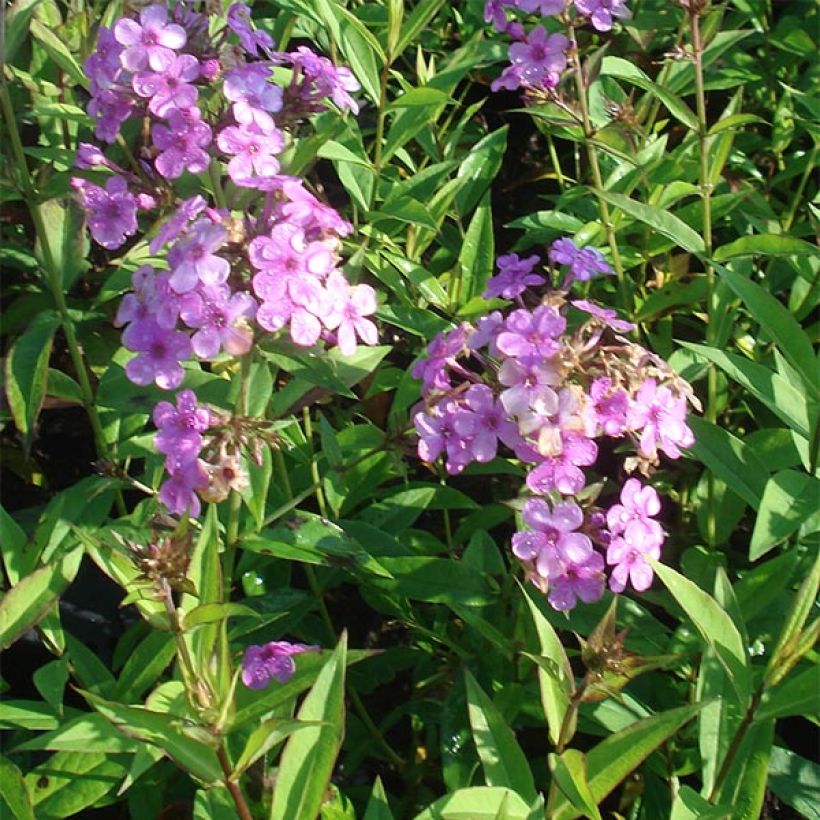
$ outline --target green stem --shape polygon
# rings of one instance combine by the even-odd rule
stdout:
[[[316,499],[322,517],[327,517],[327,508],[317,461],[313,446],[313,435],[312,420],[309,407],[303,407],[303,419],[304,431],[310,453],[310,470],[313,481],[313,485],[316,489]]]
[[[584,132],[584,144],[593,178],[593,186],[598,202],[600,214],[609,245],[618,282],[623,308],[628,314],[632,314],[632,302],[625,280],[623,266],[618,247],[614,227],[608,205],[602,194],[604,187],[597,151],[592,141],[594,130],[591,123],[587,102],[587,89],[577,48],[573,46],[570,53]],[[574,27],[569,23],[568,29],[570,39],[574,44],[576,40]]]
[[[706,344],[715,346],[715,273],[711,261],[713,247],[711,201],[712,186],[710,175],[708,149],[708,127],[703,69],[703,47],[699,23],[699,13],[692,4],[689,15],[695,75],[696,109],[698,124],[697,136],[699,148],[699,180],[702,205],[703,235],[706,261],[705,268],[707,287],[707,317]],[[706,538],[711,547],[716,543],[716,495],[714,474],[709,470],[707,481],[707,505]],[[710,364],[707,371],[707,397],[705,415],[707,421],[715,424],[717,416],[717,370],[715,364]]]
[[[253,820],[252,814],[237,783],[231,779],[232,767],[226,753],[224,746],[220,745],[217,751],[217,757],[225,777],[225,785],[233,800],[239,816],[241,820]]]
[[[228,209],[227,200],[222,185],[220,168],[218,161],[214,159],[210,162],[208,170],[210,179],[214,190],[214,196],[218,207],[222,209]]]

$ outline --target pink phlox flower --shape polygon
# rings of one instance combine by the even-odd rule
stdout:
[[[274,42],[270,35],[263,31],[254,29],[251,23],[250,9],[243,3],[232,3],[228,10],[227,19],[228,27],[237,35],[242,46],[249,55],[255,57],[259,55],[259,49],[266,53],[274,47]]]
[[[217,144],[222,151],[232,156],[228,164],[228,175],[237,185],[254,186],[254,175],[269,177],[277,174],[280,166],[275,156],[282,152],[285,143],[282,133],[272,125],[263,127],[255,121],[245,125],[225,127],[217,137]]]
[[[289,97],[293,97],[295,102],[304,106],[308,112],[321,110],[323,100],[329,97],[340,110],[348,110],[355,114],[359,111],[358,104],[351,95],[361,88],[351,70],[344,66],[335,66],[328,58],[321,56],[304,46],[299,46],[296,50],[289,52],[279,52],[273,55],[274,62],[292,66],[294,72],[290,87],[287,92]]]
[[[126,180],[115,174],[107,180],[104,189],[79,178],[72,179],[72,183],[79,193],[82,205],[86,211],[89,230],[97,243],[111,251],[123,245],[127,237],[135,233],[137,229],[137,201],[129,191]]]
[[[566,328],[566,321],[553,306],[541,305],[531,312],[525,309],[514,310],[508,317],[503,331],[498,334],[496,341],[497,349],[506,355],[518,358],[525,357],[538,357],[547,359],[555,355],[561,348],[560,337]]]
[[[253,332],[248,322],[255,314],[257,304],[248,292],[232,293],[228,285],[224,284],[209,285],[201,285],[197,288],[184,294],[180,300],[180,317],[187,326],[196,330],[191,339],[193,352],[201,359],[209,360],[217,357],[222,349],[233,356],[242,356],[250,350],[253,339]]]
[[[166,245],[175,240],[187,227],[205,208],[207,204],[204,198],[198,194],[181,202],[176,211],[161,227],[149,246],[150,253],[156,254]]]
[[[171,249],[168,254],[168,262],[171,269],[170,284],[177,293],[182,294],[192,290],[199,284],[210,285],[217,285],[226,281],[230,272],[229,261],[213,253],[222,247],[227,237],[227,232],[222,226],[214,224],[208,220],[200,219]]]
[[[290,272],[277,272],[264,270],[253,277],[254,292],[263,301],[257,310],[256,321],[263,329],[274,332],[289,324],[291,338],[298,345],[308,347],[316,343],[322,334],[322,324],[319,318],[327,313],[328,309],[326,293],[317,277]]]
[[[295,671],[295,665],[293,655],[310,651],[319,651],[319,646],[314,645],[294,644],[283,641],[275,641],[262,645],[251,645],[246,648],[242,661],[242,680],[244,685],[251,689],[258,690],[266,688],[270,683],[272,679],[284,684],[291,678]]]
[[[305,188],[302,179],[281,175],[271,180],[276,184],[265,190],[275,190],[281,198],[274,207],[274,215],[279,219],[301,227],[308,239],[323,238],[330,234],[334,234],[339,237],[346,237],[353,231],[352,225],[341,217],[337,211],[319,200]]]
[[[185,373],[180,362],[190,358],[192,350],[189,337],[181,331],[170,330],[162,327],[154,321],[140,322],[138,328],[129,338],[129,349],[140,354],[126,363],[126,374],[130,381],[138,385],[145,386],[154,382],[162,389],[171,390],[179,386]]]
[[[454,427],[457,434],[469,440],[468,448],[473,459],[481,464],[496,458],[499,439],[509,447],[514,448],[520,439],[516,426],[508,417],[501,403],[495,399],[492,389],[488,385],[474,384],[464,393],[464,403],[459,411],[455,414]]]
[[[338,272],[332,272],[327,278],[325,285],[328,296],[329,311],[321,317],[325,327],[336,332],[338,348],[345,355],[353,355],[357,347],[357,335],[365,345],[375,345],[379,339],[376,325],[366,317],[375,313],[377,306],[375,291],[368,285],[360,284],[351,287],[342,274]]]
[[[511,300],[520,295],[531,285],[542,285],[546,281],[543,277],[532,272],[534,266],[540,262],[540,258],[536,255],[532,255],[522,260],[516,253],[499,256],[496,262],[499,273],[488,280],[486,289],[483,295],[486,299],[498,297]]]
[[[499,352],[497,348],[496,341],[498,334],[504,327],[504,318],[501,312],[497,310],[477,319],[475,328],[469,335],[467,342],[467,347],[471,350],[478,350],[487,346],[488,352],[491,356],[498,356]]]
[[[639,444],[639,455],[652,460],[657,458],[658,448],[669,457],[675,459],[680,457],[682,449],[690,448],[694,442],[693,433],[686,423],[687,407],[686,399],[673,393],[671,389],[665,386],[659,386],[654,379],[647,379],[638,390],[631,403],[628,415],[628,428],[632,431],[640,433]]]
[[[238,123],[246,125],[254,122],[262,129],[271,129],[275,125],[270,114],[282,110],[283,98],[282,89],[270,82],[271,76],[269,63],[254,63],[232,70],[226,74],[223,86],[223,93],[228,100],[233,103],[233,114]]]
[[[571,300],[571,304],[578,309],[588,314],[614,330],[621,333],[627,333],[633,331],[636,326],[632,323],[619,318],[615,310],[601,307],[590,301],[589,300]]]
[[[530,409],[519,416],[519,428],[521,432],[535,440],[538,452],[544,457],[554,457],[562,455],[564,434],[572,432],[582,433],[584,429],[580,389],[568,385],[559,390],[557,396],[557,406],[554,410],[551,402],[541,403],[537,400],[531,404]]]
[[[188,39],[185,30],[177,24],[167,22],[168,18],[167,8],[162,5],[152,5],[142,9],[139,22],[129,18],[120,19],[114,26],[114,38],[125,48],[120,57],[122,65],[130,71],[139,71],[147,65],[156,72],[163,71],[174,59],[174,51],[183,47]]]
[[[585,432],[591,437],[600,433],[612,437],[620,437],[626,429],[627,415],[629,408],[629,396],[623,388],[613,388],[612,378],[603,377],[594,380],[589,389],[589,400],[584,409]]]
[[[95,51],[91,53],[84,63],[84,70],[90,82],[90,88],[93,95],[110,87],[117,81],[122,70],[120,58],[123,48],[117,41],[112,31],[102,25],[99,29],[97,43]]]
[[[567,61],[565,53],[571,43],[563,34],[548,34],[544,27],[539,26],[531,31],[526,41],[512,44],[509,49],[509,56],[512,64],[518,67],[522,81],[529,86],[551,88],[556,86],[561,73],[565,69]]]
[[[504,68],[500,76],[491,82],[491,91],[496,92],[503,90],[513,91],[525,84],[522,65],[516,64],[510,64]]]
[[[203,434],[211,424],[211,415],[207,408],[198,405],[195,393],[191,390],[183,390],[177,396],[175,405],[163,400],[155,406],[152,417],[154,424],[159,429],[155,437],[155,446],[158,451],[170,457],[171,466],[196,459],[203,445]]]
[[[154,125],[151,132],[154,145],[160,152],[155,161],[156,170],[167,179],[176,179],[186,170],[192,173],[200,173],[206,170],[210,161],[209,155],[204,149],[210,145],[212,135],[210,126],[200,120],[200,114],[197,108],[183,109],[173,108],[168,115],[168,126],[161,124]]]
[[[458,434],[455,427],[456,416],[459,410],[459,404],[452,400],[446,399],[438,403],[429,413],[421,412],[414,415],[414,425],[419,435],[418,452],[421,459],[429,464],[435,461],[442,453],[446,454],[446,468],[449,474],[455,475],[461,472],[472,459],[468,439]]]
[[[179,313],[179,297],[170,287],[168,271],[156,273],[152,267],[145,265],[138,269],[132,277],[134,292],[126,294],[122,300],[114,322],[115,326],[127,325],[122,336],[122,344],[129,349],[134,349],[132,339],[142,333],[141,323],[152,322],[167,330],[174,330]]]
[[[205,463],[199,459],[192,460],[172,461],[166,460],[166,468],[169,473],[169,478],[162,485],[158,495],[159,499],[173,515],[181,516],[187,513],[191,518],[197,518],[201,511],[201,503],[196,490],[203,490],[208,485],[208,475]]]
[[[164,69],[155,72],[143,71],[135,74],[132,80],[133,89],[140,97],[149,98],[148,108],[153,114],[166,118],[173,109],[188,109],[196,105],[199,90],[192,84],[200,75],[199,61],[189,53],[173,57]]]
[[[559,611],[568,611],[574,608],[578,599],[586,603],[594,603],[602,597],[605,585],[604,560],[598,552],[592,552],[584,562],[569,562],[565,567],[564,573],[551,580],[548,599],[553,608]]]
[[[552,387],[558,384],[559,378],[558,368],[555,364],[538,357],[509,358],[503,362],[498,373],[499,382],[506,387],[500,395],[503,406],[510,415],[520,417],[529,411],[534,403],[539,402],[543,407],[544,413],[550,414],[555,411],[549,409],[557,399]]]
[[[586,477],[580,467],[593,465],[597,459],[598,447],[593,440],[577,433],[561,432],[561,455],[547,457],[527,475],[526,482],[529,489],[538,494],[546,494],[554,490],[563,495],[578,495],[585,485]]]
[[[631,12],[626,6],[626,0],[575,0],[575,8],[583,15],[590,18],[593,26],[597,31],[604,32],[611,30],[615,18],[631,18]]]
[[[249,248],[249,256],[251,263],[257,270],[294,276],[307,276],[323,280],[334,270],[336,263],[336,256],[327,243],[320,241],[307,241],[304,230],[297,225],[286,223],[279,223],[272,228],[269,235],[256,237],[251,242]]]
[[[425,392],[440,390],[444,391],[450,389],[450,381],[447,372],[448,367],[455,366],[457,357],[465,350],[468,336],[471,328],[466,322],[450,330],[437,333],[433,340],[427,347],[427,357],[416,362],[411,371],[413,378],[422,380]]]

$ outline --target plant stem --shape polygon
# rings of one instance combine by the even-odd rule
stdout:
[[[696,111],[698,123],[699,167],[699,182],[702,205],[703,235],[706,261],[705,268],[707,287],[707,318],[706,343],[713,346],[715,339],[715,307],[714,303],[715,273],[711,261],[713,246],[711,204],[712,183],[710,178],[708,129],[703,68],[703,50],[699,22],[699,12],[692,3],[689,10],[695,77],[696,99]],[[716,499],[714,474],[709,470],[707,480],[707,506],[706,537],[711,547],[716,543]],[[704,419],[714,424],[717,417],[717,370],[715,364],[709,364],[707,372],[707,398]]]
[[[627,288],[616,236],[608,205],[602,194],[604,187],[597,151],[592,141],[594,130],[591,123],[587,102],[587,89],[577,48],[574,26],[568,24],[569,38],[573,44],[570,50],[570,58],[574,68],[574,74],[585,139],[584,143],[593,179],[593,187],[598,200],[600,215],[608,241],[619,286],[623,308],[630,316],[632,312],[632,300]]]
[[[307,406],[303,408],[303,419],[304,431],[308,444],[311,456],[310,465],[310,470],[313,481],[313,485],[316,489],[315,491],[317,503],[322,517],[327,517],[327,508],[317,461],[313,446],[313,436],[312,419],[310,414],[310,410]]]
[[[219,164],[215,159],[210,162],[208,170],[210,179],[214,190],[214,195],[217,205],[221,209],[228,209],[227,201],[222,186]]]
[[[241,820],[253,820],[253,817],[241,791],[237,783],[231,779],[232,766],[231,765],[224,748],[221,744],[217,750],[217,757],[225,777],[225,785],[233,800]]]

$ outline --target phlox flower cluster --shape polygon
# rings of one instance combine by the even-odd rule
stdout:
[[[623,336],[635,326],[587,300],[568,298],[571,283],[613,273],[602,255],[594,248],[580,248],[567,238],[556,240],[549,249],[550,273],[538,272],[539,256],[520,259],[516,253],[498,257],[498,273],[489,280],[484,298],[503,298],[513,302],[505,310],[494,310],[473,325],[466,323],[438,335],[428,347],[427,355],[414,366],[413,375],[422,381],[423,403],[413,411],[420,459],[431,464],[441,458],[449,475],[460,474],[470,463],[487,463],[504,451],[527,466],[526,487],[530,497],[523,506],[524,529],[513,537],[512,547],[532,582],[546,593],[555,609],[570,610],[578,600],[591,603],[602,595],[609,567],[609,588],[620,593],[629,584],[639,592],[649,587],[653,574],[647,558],[658,558],[665,534],[655,518],[661,510],[657,491],[633,477],[624,482],[619,500],[607,509],[597,505],[590,470],[598,459],[600,439],[610,438],[630,443],[636,452],[623,462],[627,473],[638,471],[647,478],[663,456],[675,459],[695,441],[686,420],[688,400],[694,403],[691,388],[658,357]],[[551,281],[560,284],[538,300],[532,289]]]
[[[492,83],[492,90],[525,88],[550,91],[555,89],[567,64],[567,51],[576,46],[565,34],[558,32],[549,33],[543,22],[544,18],[557,17],[563,23],[571,19],[575,28],[588,22],[599,32],[606,32],[612,29],[615,19],[631,17],[625,0],[485,0],[484,19],[498,31],[506,34],[514,41],[508,51],[510,63],[499,78]],[[537,17],[538,25],[530,25]]]
[[[75,165],[86,173],[72,179],[94,240],[113,251],[140,232],[140,213],[148,214],[143,225],[151,230],[149,250],[160,262],[138,268],[117,314],[116,324],[123,327],[123,345],[135,354],[126,364],[126,374],[133,383],[175,390],[183,383],[186,361],[246,356],[260,335],[285,332],[297,346],[336,345],[344,355],[354,354],[359,343],[376,344],[376,294],[368,284],[350,284],[340,268],[342,241],[353,229],[336,211],[315,197],[300,178],[283,173],[280,157],[307,116],[330,108],[358,111],[353,95],[360,87],[350,71],[300,45],[294,52],[278,52],[270,35],[254,28],[247,5],[233,3],[222,25],[197,4],[179,2],[171,9],[156,3],[100,29],[97,47],[84,63],[92,95],[87,109],[95,121],[95,137],[105,143],[126,142],[131,148],[119,165],[95,144],[81,143]],[[161,448],[170,477],[159,497],[172,512],[196,515],[200,505],[194,491],[208,498],[207,465]],[[207,173],[218,208],[202,185],[192,196],[190,175]],[[175,180],[188,175],[186,199],[175,191]],[[184,390],[186,408],[197,399]]]

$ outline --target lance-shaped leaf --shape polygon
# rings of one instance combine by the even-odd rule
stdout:
[[[601,815],[588,783],[586,761],[583,753],[575,749],[570,749],[559,755],[553,754],[549,756],[550,769],[553,777],[561,792],[574,808],[580,811],[592,820],[601,820]]]
[[[240,756],[231,773],[231,779],[235,780],[260,757],[284,741],[295,732],[310,727],[319,727],[323,724],[319,721],[305,721],[274,717],[265,721],[251,733]]]

